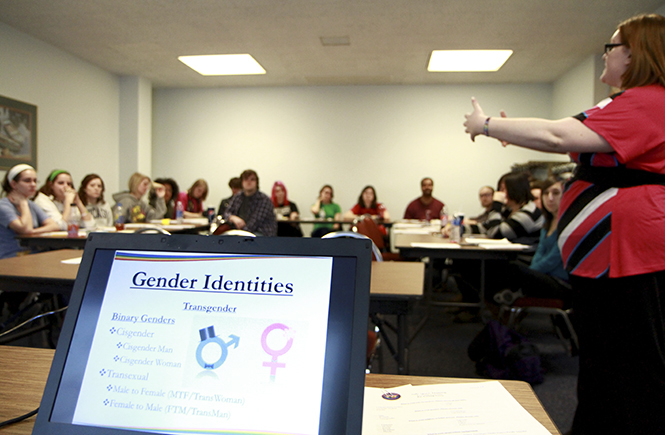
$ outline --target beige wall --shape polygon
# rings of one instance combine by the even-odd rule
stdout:
[[[470,111],[469,97],[476,95],[488,114],[496,115],[503,108],[512,116],[537,116],[556,118],[574,114],[597,102],[604,89],[597,81],[603,60],[592,55],[552,84],[463,86],[364,86],[273,88],[153,89],[151,104],[145,105],[145,84],[138,77],[140,89],[128,98],[138,98],[137,114],[153,113],[151,123],[139,118],[135,132],[139,136],[130,156],[123,147],[126,125],[119,113],[127,113],[124,105],[127,78],[118,77],[0,23],[0,95],[38,105],[38,175],[42,181],[53,167],[69,169],[77,183],[86,173],[97,172],[102,175],[110,192],[125,188],[127,174],[138,168],[156,176],[174,176],[185,190],[197,177],[204,177],[212,184],[208,203],[216,206],[220,198],[228,196],[227,180],[249,166],[260,173],[262,190],[269,192],[273,180],[285,181],[292,199],[306,210],[324,182],[334,184],[338,202],[346,209],[352,205],[364,184],[373,184],[393,216],[400,217],[407,203],[419,194],[419,180],[425,175],[435,179],[435,194],[449,204],[451,211],[478,212],[476,193],[479,186],[492,183],[515,162],[549,159],[565,160],[565,156],[549,156],[512,147],[504,148],[483,137],[473,144],[463,132],[463,113]]]
[[[38,112],[38,149],[37,172],[41,183],[52,169],[59,168],[69,170],[72,174],[76,186],[87,173],[97,172],[104,178],[108,189],[115,190],[118,186],[118,139],[119,123],[118,78],[113,75],[0,23],[0,95],[36,105]]]
[[[286,183],[290,198],[306,211],[314,201],[321,186],[329,182],[335,189],[336,200],[345,210],[352,206],[364,185],[372,184],[393,217],[401,217],[408,202],[420,194],[419,184],[421,177],[430,176],[435,180],[434,194],[448,204],[451,212],[458,211],[474,214],[480,212],[476,191],[484,184],[494,185],[501,174],[510,170],[511,163],[538,159],[566,159],[562,156],[549,156],[513,147],[503,148],[496,141],[481,137],[473,144],[463,130],[464,113],[471,110],[470,97],[475,94],[488,114],[496,114],[503,108],[512,116],[551,116],[552,86],[536,85],[437,86],[366,86],[215,89],[162,89],[153,91],[153,175],[172,176],[186,189],[198,177],[206,178],[211,185],[210,203],[215,206],[220,198],[228,196],[227,180],[249,167],[259,172],[261,189],[268,194],[275,179]]]

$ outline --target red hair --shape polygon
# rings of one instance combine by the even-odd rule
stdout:
[[[275,191],[278,186],[282,188],[284,192],[284,202],[283,206],[285,206],[289,205],[288,197],[287,194],[287,190],[284,184],[280,181],[276,181],[273,186],[272,190],[271,199],[274,206],[276,207],[280,206],[277,202]]]

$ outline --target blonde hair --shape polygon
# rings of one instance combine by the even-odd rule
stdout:
[[[130,194],[131,193],[135,193],[138,191],[138,187],[144,179],[148,179],[150,182],[150,177],[147,176],[143,174],[136,172],[130,177],[128,184]]]

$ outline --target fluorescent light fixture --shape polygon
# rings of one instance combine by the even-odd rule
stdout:
[[[431,55],[428,67],[428,72],[470,72],[493,71],[498,71],[512,54],[513,50],[434,50]]]
[[[185,64],[202,75],[208,76],[213,75],[241,75],[266,74],[265,69],[249,54],[225,54],[223,55],[178,56],[178,59]]]

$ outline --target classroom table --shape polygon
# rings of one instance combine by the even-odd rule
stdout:
[[[4,421],[27,413],[39,407],[44,388],[55,350],[4,346],[0,349],[0,421]],[[514,398],[537,420],[549,431],[553,434],[560,434],[556,427],[534,393],[529,384],[519,381],[506,381],[499,381]],[[365,387],[388,388],[407,384],[420,385],[447,383],[462,383],[483,381],[479,379],[448,378],[390,375],[370,374],[365,377]],[[2,429],[3,435],[30,435],[34,424],[35,416],[23,421]]]
[[[439,234],[424,234],[402,233],[396,232],[394,236],[395,246],[403,257],[421,259],[426,257],[430,258],[427,274],[427,283],[425,287],[427,302],[436,305],[464,307],[476,307],[483,308],[486,283],[486,262],[494,260],[514,260],[521,251],[498,246],[489,249],[480,247],[476,244],[467,244],[463,238],[459,248],[449,249],[443,245],[450,244],[449,239],[444,238]],[[479,275],[480,289],[480,301],[476,303],[462,302],[432,302],[432,289],[433,263],[430,259],[454,259],[475,260],[479,261],[480,271]]]
[[[395,333],[398,345],[394,348],[389,337],[389,331],[385,324],[379,321],[380,333],[398,366],[398,373],[407,374],[408,333],[407,328],[407,317],[411,304],[423,296],[424,266],[421,262],[372,262],[372,270],[370,288],[370,315],[380,314],[395,315],[397,319],[397,327]],[[65,264],[61,261],[81,258],[83,252],[79,250],[65,249],[66,250],[50,251],[0,260],[0,290],[11,291],[70,294],[78,271],[79,264]]]
[[[78,271],[79,264],[66,264],[61,261],[81,257],[83,251],[72,249],[62,249],[64,250],[49,251],[28,255],[24,255],[0,260],[0,290],[7,291],[32,292],[60,294],[70,294]]]
[[[54,249],[65,249],[69,248],[78,249],[83,249],[87,240],[89,231],[79,230],[79,237],[68,237],[67,231],[61,231],[32,235],[17,235],[16,238],[21,246],[31,249],[41,250]],[[121,232],[134,233],[141,230],[145,231],[154,228],[159,228],[173,234],[198,234],[199,232],[209,230],[209,225],[207,219],[195,219],[190,223],[185,221],[181,224],[174,223],[162,224],[161,222],[141,223],[135,223],[125,224],[125,229]],[[105,232],[116,232],[115,228],[109,227],[104,227],[98,231]]]
[[[305,217],[301,217],[295,220],[278,220],[278,222],[289,222],[307,224],[327,223],[328,224],[353,224],[354,219],[343,219],[337,220],[330,218],[321,218],[315,217],[309,218]],[[393,225],[393,222],[390,221],[386,222],[381,220],[376,222],[379,224],[388,227]]]
[[[408,343],[407,316],[413,302],[423,297],[424,273],[424,264],[420,262],[372,262],[372,269],[370,289],[370,315],[374,324],[378,326],[380,334],[386,346],[396,360],[398,374],[408,374]],[[397,326],[396,330],[397,342],[397,349],[394,348],[388,334],[388,326],[385,321],[375,314],[397,315]]]

